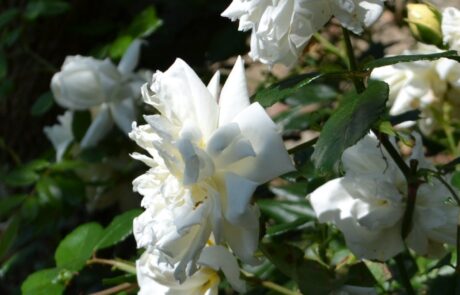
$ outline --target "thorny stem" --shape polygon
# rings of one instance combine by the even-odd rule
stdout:
[[[372,131],[377,135],[379,140],[384,147],[388,152],[400,169],[406,178],[408,181],[410,177],[410,170],[408,166],[394,147],[389,140],[387,135],[380,133],[378,130],[374,129]],[[347,54],[349,61],[349,70],[354,72],[359,71],[351,40],[350,34],[347,29],[343,28],[344,40],[346,47]],[[360,93],[364,91],[365,87],[363,79],[357,76],[353,76],[353,82],[357,92]]]
[[[381,133],[374,128],[372,130],[377,136],[380,142],[384,147],[392,158],[403,174],[407,182],[408,190],[408,195],[406,209],[404,213],[401,234],[404,241],[407,236],[411,227],[412,219],[415,206],[417,191],[420,184],[417,177],[417,161],[412,161],[410,168],[406,163],[399,153],[390,141],[387,135]],[[395,258],[404,287],[408,295],[414,295],[416,294],[410,281],[410,278],[406,270],[402,256],[398,255]],[[346,46],[346,50],[349,61],[349,70],[354,72],[358,70],[358,66],[351,41],[350,34],[347,29],[343,28],[344,41]],[[365,89],[364,79],[358,77],[351,77],[357,93],[362,93]]]
[[[349,70],[354,72],[358,71],[358,67],[351,40],[350,34],[348,30],[344,28],[343,27],[344,42],[345,42],[347,57],[348,55],[348,62]],[[357,93],[362,93],[365,89],[365,87],[363,79],[354,76],[352,79]]]
[[[379,140],[401,170],[408,181],[410,169],[409,168],[398,152],[394,147],[389,140],[387,135],[380,133],[378,130],[374,129],[372,131],[378,136]],[[358,67],[351,40],[350,34],[347,29],[343,28],[344,39],[346,47],[347,54],[349,61],[349,70],[354,72],[358,71]],[[362,78],[354,75],[353,80],[356,90],[359,94],[365,90],[365,86]]]
[[[412,219],[415,208],[417,193],[420,183],[416,177],[418,165],[418,160],[411,160],[410,177],[407,182],[408,194],[407,203],[403,218],[402,225],[402,229],[401,233],[404,241],[407,237],[412,227]]]
[[[410,278],[407,272],[404,262],[403,256],[399,253],[394,259],[399,272],[402,283],[408,295],[414,295],[416,294],[414,290],[410,281]]]
[[[376,135],[381,143],[394,161],[403,174],[408,184],[411,177],[411,172],[409,167],[396,149],[390,141],[387,135],[383,133],[379,132],[380,131],[376,129],[372,129],[372,130]]]

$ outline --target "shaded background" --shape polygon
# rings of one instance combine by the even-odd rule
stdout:
[[[0,30],[3,42],[1,51],[5,74],[0,81],[0,135],[5,143],[24,161],[33,158],[51,147],[50,143],[43,135],[43,126],[55,124],[57,115],[64,111],[55,105],[45,116],[32,116],[30,110],[34,103],[40,96],[48,91],[54,68],[59,69],[67,55],[100,55],[101,47],[114,41],[117,37],[146,7],[153,6],[163,23],[156,32],[145,38],[148,42],[143,48],[140,63],[142,67],[154,70],[163,70],[170,66],[176,57],[181,57],[199,71],[205,72],[210,64],[236,54],[247,52],[244,34],[236,31],[236,24],[219,16],[230,1],[226,0],[175,0],[129,1],[125,0],[105,1],[76,0],[68,2],[70,7],[61,13],[39,16],[30,21],[19,15],[2,27],[2,17],[0,17]],[[26,13],[28,1],[3,1],[0,5],[0,12],[13,8],[22,13]],[[8,154],[1,151],[0,162],[12,162]],[[11,46],[4,40],[16,34],[17,38]]]

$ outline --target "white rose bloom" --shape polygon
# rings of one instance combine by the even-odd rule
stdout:
[[[422,112],[422,118],[419,122],[419,126],[424,133],[429,134],[437,127],[432,114],[432,109],[440,109],[445,98],[446,93],[448,89],[448,80],[439,74],[443,71],[445,76],[450,75],[453,68],[459,69],[460,67],[455,61],[453,65],[449,60],[443,59],[435,62],[423,61],[404,63],[377,68],[373,70],[371,78],[382,80],[389,84],[390,88],[389,102],[391,115],[398,115],[411,110],[418,109]],[[430,54],[440,52],[440,50],[433,46],[419,44],[415,50],[403,52],[404,55],[417,54]],[[414,121],[401,126],[406,127],[414,124]],[[448,63],[445,65],[440,65],[440,63]]]
[[[218,285],[220,281],[219,275],[217,271],[222,270],[229,282],[236,291],[241,292],[245,292],[245,283],[239,277],[239,266],[234,256],[225,248],[221,246],[210,246],[204,248],[199,260],[200,269],[182,283],[176,280],[174,274],[175,266],[164,260],[162,254],[158,251],[146,251],[136,263],[137,275],[138,283],[140,288],[139,295],[148,295],[152,294],[165,295],[218,295]]]
[[[109,132],[114,123],[127,135],[131,130],[131,124],[136,118],[136,110],[134,98],[140,95],[139,90],[134,90],[133,85],[139,86],[139,81],[141,77],[132,73],[138,62],[141,44],[141,40],[135,40],[128,49],[117,67],[108,59],[98,60],[91,57],[75,56],[67,57],[60,71],[53,76],[51,83],[51,89],[58,104],[70,110],[91,110],[93,121],[81,142],[82,147],[94,146],[99,141]]]
[[[358,34],[362,33],[363,27],[367,27],[377,20],[383,10],[383,0],[362,1],[358,0],[234,0],[221,15],[229,18],[233,21],[239,19],[239,30],[243,31],[252,30],[250,56],[255,60],[260,60],[262,63],[272,65],[276,63],[281,63],[287,66],[293,66],[312,35],[321,29],[329,20],[332,16],[336,16],[344,27]]]
[[[294,169],[293,165],[275,125],[258,102],[250,105],[242,59],[238,59],[221,92],[219,89],[219,73],[215,75],[207,88],[191,68],[179,58],[165,73],[158,72],[154,75],[152,83],[143,87],[143,99],[160,111],[159,115],[144,116],[149,125],[134,126],[130,135],[138,144],[149,152],[150,156],[133,155],[152,168],[147,174],[135,180],[134,187],[144,196],[143,205],[148,208],[145,214],[151,216],[136,220],[135,230],[137,242],[143,247],[150,245],[168,255],[173,262],[180,261],[176,266],[175,276],[182,281],[197,270],[196,263],[202,250],[212,234],[217,244],[227,244],[237,256],[247,263],[255,263],[254,253],[257,248],[259,227],[258,221],[259,213],[258,207],[250,203],[251,197],[257,186]],[[160,213],[170,219],[163,225],[170,224],[176,229],[162,229],[152,225],[161,223]]]
[[[443,11],[442,18],[441,28],[442,30],[444,43],[448,45],[452,50],[456,50],[460,52],[460,10],[453,7],[448,7]]]
[[[44,132],[53,145],[56,152],[56,162],[60,162],[65,152],[70,144],[74,139],[72,128],[73,114],[71,111],[67,111],[62,115],[58,116],[59,123],[52,126],[48,126],[44,128]]]
[[[311,203],[318,217],[320,222],[332,222],[343,232],[347,245],[353,253],[360,258],[373,259],[384,261],[404,250],[404,243],[401,236],[402,219],[404,214],[407,195],[407,184],[405,178],[386,152],[380,148],[377,140],[371,136],[367,136],[354,146],[347,149],[344,153],[342,159],[346,176],[328,182],[313,192],[310,196]],[[411,230],[406,240],[407,246],[421,255],[436,256],[443,252],[443,243],[455,244],[456,228],[459,210],[456,206],[445,204],[446,199],[450,197],[449,192],[439,180],[432,180],[428,183],[421,184],[418,190]],[[412,155],[412,159],[417,159],[421,168],[433,168],[423,157],[423,148],[420,136],[416,135],[417,142]]]

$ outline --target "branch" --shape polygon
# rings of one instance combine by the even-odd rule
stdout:
[[[102,291],[91,293],[88,295],[108,295],[118,293],[122,291],[128,291],[137,287],[137,285],[136,284],[128,283],[123,283],[121,284],[116,286]]]
[[[86,262],[87,266],[88,265],[96,264],[109,265],[113,267],[114,268],[127,272],[127,273],[136,274],[136,268],[134,265],[123,262],[118,260],[114,260],[102,259],[95,257],[94,257]]]

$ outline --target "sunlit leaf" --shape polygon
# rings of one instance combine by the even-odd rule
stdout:
[[[65,237],[60,243],[55,253],[55,258],[57,267],[64,268],[68,270],[76,272],[81,270],[84,266],[86,262],[91,256],[103,232],[102,226],[97,223],[88,223],[80,226]]]
[[[455,60],[460,62],[460,57],[455,50],[452,50],[439,53],[427,54],[405,55],[399,55],[387,57],[382,58],[370,61],[363,65],[362,68],[367,70],[371,70],[375,68],[391,65],[404,62],[413,62],[423,60],[429,60],[427,61],[437,60],[441,58],[447,58]]]
[[[323,172],[330,172],[333,170],[337,170],[340,159],[345,149],[353,145],[367,134],[371,128],[373,124],[379,120],[385,112],[389,93],[389,87],[386,83],[379,81],[371,81],[367,89],[362,93],[358,94],[354,92],[346,96],[341,104],[324,126],[317,143],[312,158],[317,168]]]
[[[23,295],[58,295],[64,293],[65,286],[58,281],[58,277],[60,272],[58,268],[51,268],[49,269],[44,269],[36,272],[28,276],[26,280],[22,283],[21,290]]]
[[[133,219],[139,215],[143,211],[139,209],[135,209],[124,213],[114,218],[107,228],[103,232],[100,240],[96,246],[96,249],[101,249],[109,247],[114,245],[122,241],[128,237],[132,233],[133,227]]]

